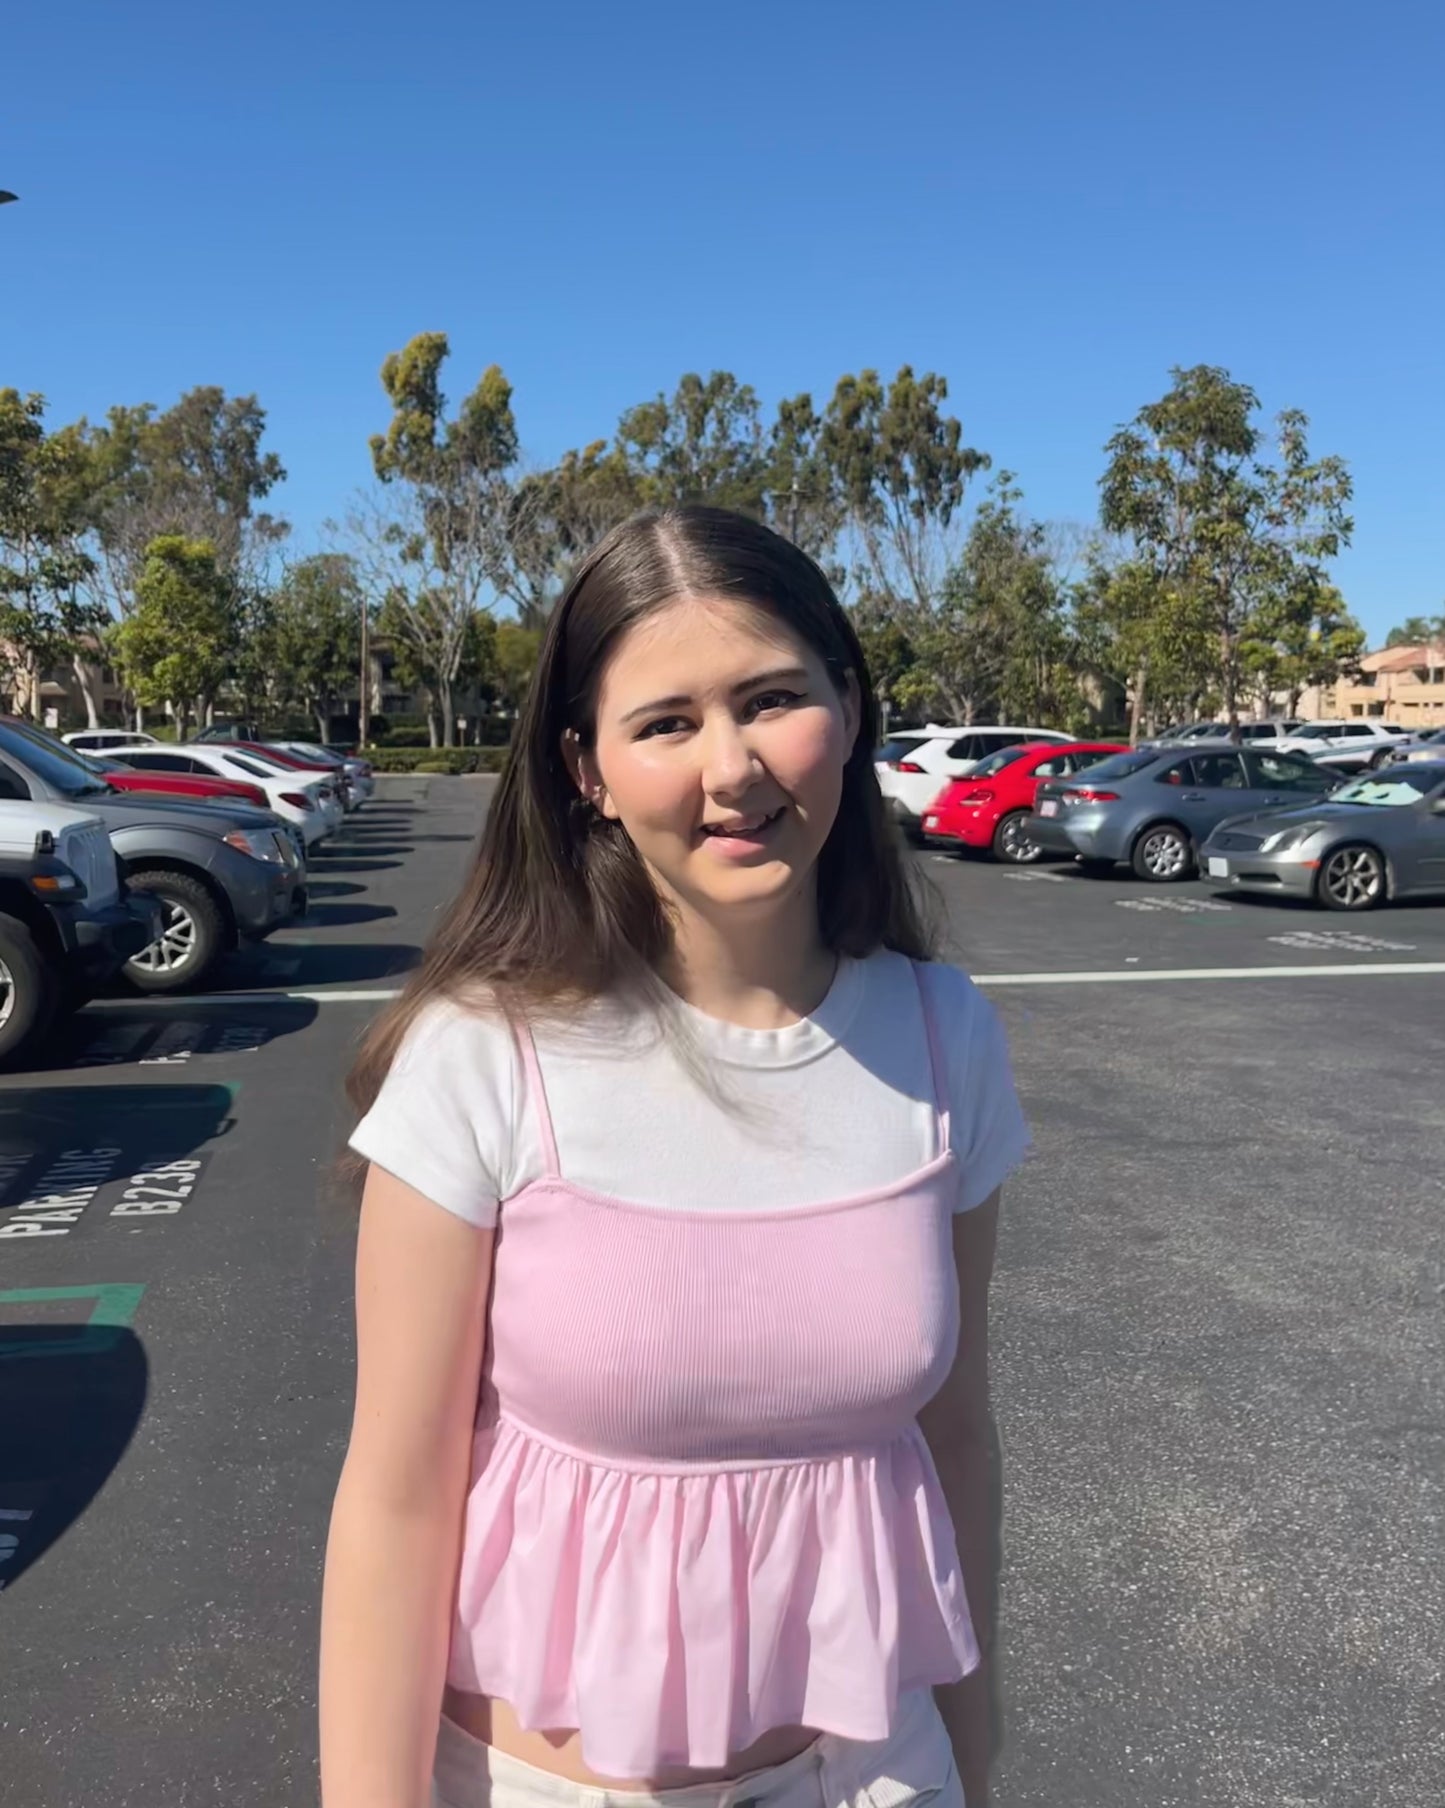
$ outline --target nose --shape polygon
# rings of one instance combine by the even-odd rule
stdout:
[[[730,715],[708,722],[703,735],[702,782],[707,793],[721,801],[733,801],[742,798],[753,786],[763,771],[762,762],[751,745],[745,729]]]

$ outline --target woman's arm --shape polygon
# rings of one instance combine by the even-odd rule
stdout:
[[[961,1327],[958,1352],[947,1382],[919,1417],[954,1523],[968,1602],[983,1661],[964,1681],[935,1691],[952,1742],[968,1808],[984,1808],[988,1793],[988,1766],[992,1751],[992,1653],[998,1569],[999,1503],[988,1382],[988,1294],[993,1271],[1000,1195],[997,1191],[979,1207],[955,1215],[953,1237],[960,1295]]]
[[[363,1199],[356,1268],[357,1378],[353,1428],[331,1518],[323,1591],[320,1685],[321,1773],[324,1808],[421,1808],[429,1799],[483,1352],[494,1237],[436,1205],[382,1169],[371,1167]]]

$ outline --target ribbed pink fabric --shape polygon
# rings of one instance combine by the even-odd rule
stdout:
[[[579,1729],[585,1761],[601,1775],[642,1778],[670,1766],[718,1767],[774,1726],[799,1725],[865,1741],[887,1737],[901,1692],[962,1676],[978,1662],[947,1506],[915,1415],[943,1383],[957,1346],[959,1302],[950,1245],[954,1174],[936,1035],[919,980],[939,1106],[939,1154],[896,1186],[821,1206],[780,1211],[696,1212],[640,1206],[577,1188],[561,1177],[535,1048],[524,1030],[519,1038],[549,1171],[502,1205],[485,1380],[474,1457],[448,1680],[507,1701],[528,1729]]]

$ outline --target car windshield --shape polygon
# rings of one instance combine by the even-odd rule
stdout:
[[[1331,802],[1381,807],[1412,806],[1436,789],[1441,781],[1442,773],[1440,768],[1404,765],[1388,767],[1388,775],[1376,774],[1353,780],[1332,793]]]
[[[9,721],[0,724],[0,745],[19,762],[65,796],[76,797],[105,794],[110,788],[101,770],[87,755],[73,751],[57,740],[22,723]]]
[[[1128,778],[1150,766],[1160,757],[1156,751],[1141,749],[1113,756],[1089,767],[1089,783],[1118,781]]]
[[[1293,738],[1298,739],[1306,739],[1325,738],[1338,733],[1338,729],[1335,725],[1327,724],[1307,724],[1295,730]]]

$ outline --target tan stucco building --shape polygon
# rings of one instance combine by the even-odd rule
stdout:
[[[1419,645],[1388,648],[1362,656],[1360,676],[1306,692],[1301,700],[1300,715],[1312,719],[1380,718],[1395,721],[1408,730],[1445,726],[1445,645]]]

